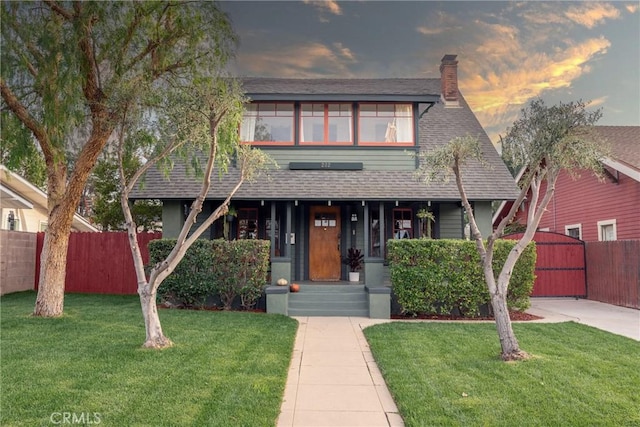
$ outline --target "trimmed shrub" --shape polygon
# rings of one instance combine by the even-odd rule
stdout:
[[[205,240],[197,240],[187,251],[184,257],[178,264],[173,272],[163,281],[158,290],[158,295],[161,299],[174,302],[178,302],[187,307],[203,307],[208,296],[214,292],[214,285],[212,272],[213,262],[211,247],[211,241]],[[149,242],[149,264],[153,265],[164,260],[169,254],[176,244],[176,239],[160,239]]]
[[[238,240],[229,242],[224,240],[214,240],[212,244],[213,259],[215,259],[214,278],[216,291],[222,302],[225,310],[231,310],[234,299],[239,295],[243,309],[251,309],[256,303],[262,293],[267,280],[269,262],[270,242],[263,240]]]
[[[209,298],[220,300],[226,310],[230,310],[235,299],[239,297],[241,306],[245,309],[252,309],[262,294],[267,278],[269,263],[270,242],[261,240],[244,240],[234,241],[216,240],[212,241],[203,239],[195,242],[187,251],[184,257],[169,276],[161,284],[158,291],[159,298],[181,304],[188,307],[204,307]],[[150,266],[165,259],[175,245],[176,239],[162,239],[149,242]]]
[[[456,310],[463,316],[474,317],[479,315],[480,307],[490,303],[490,299],[476,247],[474,242],[462,240],[439,239],[389,240],[388,247],[391,279],[394,292],[404,314],[414,315],[421,314],[448,314]],[[535,245],[533,241],[524,251],[514,268],[508,291],[507,302],[511,309],[525,310],[529,305],[529,296],[533,287],[535,263],[536,258]],[[500,240],[495,243],[494,254],[494,272],[498,272],[512,247],[517,243],[512,240]]]

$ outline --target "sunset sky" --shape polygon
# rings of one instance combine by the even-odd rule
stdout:
[[[583,99],[604,110],[600,125],[640,125],[640,2],[582,2],[384,1],[307,1],[223,1],[221,6],[229,15],[241,41],[232,68],[237,75],[293,78],[314,77],[372,78],[395,77],[439,77],[439,65],[443,54],[457,54],[460,90],[493,141],[512,124],[528,101],[539,96],[548,104]]]

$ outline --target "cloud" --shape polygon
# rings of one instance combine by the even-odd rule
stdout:
[[[424,35],[434,35],[443,33],[446,29],[442,27],[432,27],[420,26],[416,28],[417,32]]]
[[[590,101],[588,104],[589,107],[596,107],[600,105],[602,105],[607,101],[608,97],[609,96],[604,96]]]
[[[344,45],[340,42],[334,42],[333,45],[336,51],[344,58],[353,62],[355,62],[355,57],[352,51],[348,48],[343,46]]]
[[[588,28],[592,28],[608,19],[616,19],[620,18],[620,11],[614,6],[610,4],[594,3],[583,3],[578,6],[571,7],[565,12],[565,16],[572,21]]]
[[[629,13],[635,13],[640,9],[640,5],[636,4],[630,4],[626,5],[626,8]]]
[[[342,15],[342,10],[337,1],[331,0],[303,0],[303,3],[311,5],[320,10],[324,12],[330,13],[334,15]]]
[[[512,122],[512,117],[525,104],[534,98],[540,96],[546,91],[570,87],[574,81],[590,71],[589,62],[606,52],[611,43],[603,37],[588,39],[581,43],[572,44],[563,49],[557,49],[550,53],[530,51],[513,38],[514,32],[502,28],[503,39],[491,40],[477,47],[481,54],[468,59],[471,64],[465,64],[461,70],[460,87],[466,99],[478,117],[483,126],[490,127]],[[493,46],[501,44],[503,48],[498,55],[488,55],[485,51]]]
[[[246,75],[299,78],[326,77],[354,77],[348,66],[355,61],[354,54],[340,43],[334,43],[331,47],[315,41],[309,43],[284,46],[280,45],[272,49],[247,53],[238,59],[239,68],[246,71]]]

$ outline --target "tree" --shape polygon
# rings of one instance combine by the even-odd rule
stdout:
[[[189,80],[202,64],[223,65],[232,53],[235,40],[228,18],[213,2],[189,2],[169,1],[147,2],[68,2],[46,0],[39,2],[3,2],[1,14],[1,65],[0,90],[4,106],[33,134],[21,144],[32,144],[35,139],[46,166],[48,206],[48,226],[43,247],[39,286],[34,315],[52,317],[61,315],[63,311],[66,256],[73,215],[91,171],[116,126],[122,109],[147,92],[153,85],[167,76]],[[79,154],[71,159],[65,149],[73,133],[81,137]]]
[[[99,160],[95,167],[91,177],[93,204],[90,216],[94,224],[100,226],[103,231],[115,231],[126,230],[126,226],[123,211],[120,204],[122,189],[120,184],[119,165],[117,157],[113,158],[107,158]],[[156,200],[136,200],[131,202],[131,212],[139,232],[160,231],[159,225],[162,218],[162,204]],[[125,144],[125,151],[122,160],[125,175],[128,181],[142,165],[142,161],[139,156],[126,149],[133,144]]]
[[[197,85],[184,88],[179,87],[166,98],[164,107],[154,110],[155,119],[153,125],[160,136],[153,144],[137,144],[137,152],[151,150],[146,156],[147,160],[131,177],[127,176],[124,165],[125,139],[126,130],[141,125],[135,117],[131,121],[124,115],[120,143],[118,148],[120,179],[122,187],[121,204],[125,219],[138,283],[138,288],[146,331],[145,348],[164,348],[172,345],[171,340],[164,335],[157,310],[156,301],[157,290],[161,283],[175,268],[191,245],[219,218],[227,213],[230,201],[245,180],[251,180],[270,160],[264,153],[249,146],[239,146],[239,127],[245,100],[237,83],[232,80],[213,77],[206,77],[199,80]],[[190,164],[198,165],[204,155],[206,163],[202,172],[202,182],[200,190],[196,196],[173,249],[164,260],[151,267],[147,276],[136,236],[137,227],[130,208],[129,194],[148,169],[164,162],[172,164],[176,157],[182,157]],[[240,172],[237,183],[224,200],[192,233],[191,229],[200,213],[211,184],[213,172],[217,165],[220,174],[225,173],[232,160]]]
[[[485,279],[490,296],[501,347],[501,356],[504,361],[528,358],[527,353],[521,350],[511,324],[506,299],[513,268],[525,247],[531,242],[542,216],[554,193],[556,181],[561,171],[566,170],[574,175],[585,170],[599,173],[602,167],[600,162],[606,154],[606,149],[593,130],[593,125],[601,116],[600,109],[590,113],[585,110],[586,104],[581,101],[547,107],[541,99],[531,101],[528,107],[522,110],[522,117],[515,122],[502,140],[504,156],[517,168],[526,168],[520,183],[520,192],[507,215],[484,242],[463,184],[463,169],[468,162],[474,160],[484,163],[479,141],[476,137],[468,136],[454,138],[444,147],[421,155],[423,161],[420,168],[420,174],[427,181],[438,178],[446,180],[453,174],[470,223],[471,234],[480,256]],[[529,207],[526,229],[523,235],[510,252],[497,277],[493,273],[493,252],[495,241],[502,236],[503,231],[515,215],[521,204],[528,197]],[[546,190],[541,194],[542,183],[546,183]]]

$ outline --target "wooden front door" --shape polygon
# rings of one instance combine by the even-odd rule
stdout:
[[[341,260],[340,241],[341,233],[340,208],[333,206],[312,206],[310,210],[309,253],[309,276],[311,280],[318,281],[339,281],[341,277]]]

